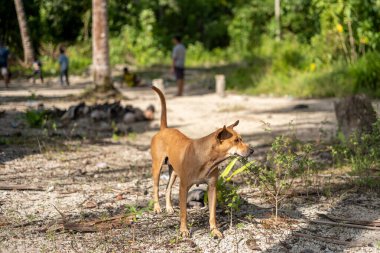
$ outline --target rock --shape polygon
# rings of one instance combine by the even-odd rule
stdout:
[[[310,107],[308,105],[304,104],[298,104],[294,106],[293,109],[296,110],[307,109]]]
[[[22,121],[18,120],[19,121],[12,121],[11,124],[12,129],[13,128],[17,128],[22,125]]]
[[[61,120],[74,120],[76,116],[76,111],[77,109],[81,104],[77,105],[76,105],[69,107],[69,109],[62,115]]]
[[[99,169],[104,169],[108,168],[108,167],[107,163],[103,162],[100,162],[96,164],[96,168]]]
[[[192,201],[194,201],[203,202],[205,193],[205,191],[201,189],[197,189],[193,190],[188,193],[187,202]]]
[[[334,103],[335,112],[338,123],[339,128],[347,139],[351,136],[350,135],[356,131],[360,134],[364,132],[370,132],[372,129],[372,125],[376,122],[377,118],[376,113],[372,106],[370,99],[364,95],[355,95],[343,99],[338,102]]]
[[[48,192],[52,192],[53,191],[55,187],[53,186],[49,186],[51,187],[48,187],[46,191]]]
[[[188,206],[194,208],[200,208],[204,206],[204,199],[205,191],[201,189],[196,189],[194,190],[193,190],[188,193],[187,202]]]
[[[94,121],[98,121],[103,120],[108,118],[108,114],[106,112],[99,110],[95,110],[91,112],[90,116]]]
[[[198,207],[198,209],[203,207],[204,205],[204,203],[196,201],[190,201],[187,203],[188,207],[197,209]]]
[[[135,117],[135,121],[142,121],[146,120],[145,116],[143,111],[138,108],[136,108],[134,113]]]
[[[135,115],[133,113],[129,112],[125,114],[123,118],[123,122],[129,124],[127,123],[131,123],[135,122]]]

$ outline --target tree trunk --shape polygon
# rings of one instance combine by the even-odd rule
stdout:
[[[113,88],[111,81],[110,65],[109,60],[108,30],[107,15],[107,0],[92,0],[92,33],[93,55],[93,60],[92,67],[94,82],[98,89],[108,90]]]
[[[280,19],[281,5],[281,0],[274,0],[275,17],[276,27],[276,40],[279,41],[281,40],[281,23]]]
[[[377,121],[377,115],[371,103],[371,100],[367,96],[363,95],[355,95],[342,99],[334,104],[335,112],[338,123],[338,126],[341,132],[342,131],[347,141],[353,133],[356,132],[360,135],[364,132],[372,132],[372,125]]]
[[[34,53],[33,48],[28,30],[23,3],[22,0],[14,0],[19,26],[24,52],[24,60],[25,64],[30,65],[33,63],[34,59]]]

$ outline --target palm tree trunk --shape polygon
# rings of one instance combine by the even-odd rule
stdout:
[[[25,64],[29,65],[33,63],[34,57],[34,53],[33,48],[28,30],[23,3],[22,0],[14,0],[20,31],[23,46],[24,54],[24,60]]]
[[[105,90],[113,88],[111,81],[111,76],[109,58],[108,32],[107,13],[107,0],[92,0],[92,33],[93,55],[92,69],[93,73],[94,82],[97,87]]]
[[[276,40],[279,41],[281,40],[281,23],[280,19],[281,7],[281,0],[274,0],[275,17],[276,27]]]

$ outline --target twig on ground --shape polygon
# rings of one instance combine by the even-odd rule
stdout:
[[[46,190],[42,187],[40,186],[20,185],[22,184],[0,184],[0,190],[12,190],[29,191],[43,191]]]
[[[323,242],[330,243],[347,246],[350,247],[359,247],[368,245],[368,243],[364,242],[350,242],[339,240],[329,238],[325,237],[318,236],[293,232],[292,235],[299,237],[310,239]]]
[[[359,225],[343,223],[328,221],[315,220],[311,220],[308,222],[314,223],[327,225],[338,226],[354,228],[364,229],[373,230],[380,230],[380,227],[376,227],[368,226]]]
[[[357,225],[371,226],[376,227],[380,227],[380,220],[372,220],[374,221],[368,220],[357,220],[342,218],[331,215],[323,214],[319,213],[318,215],[321,217],[326,218],[335,222],[345,223]]]

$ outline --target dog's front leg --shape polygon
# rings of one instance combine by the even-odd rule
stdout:
[[[180,179],[180,188],[179,192],[180,202],[180,232],[182,237],[187,237],[190,235],[189,231],[187,227],[187,199],[188,187],[186,181],[181,178]]]
[[[217,195],[216,186],[218,178],[218,170],[214,170],[214,172],[210,175],[211,177],[208,184],[208,194],[209,208],[210,216],[209,220],[210,226],[211,235],[214,237],[223,238],[222,234],[218,229],[216,225],[216,209]]]

